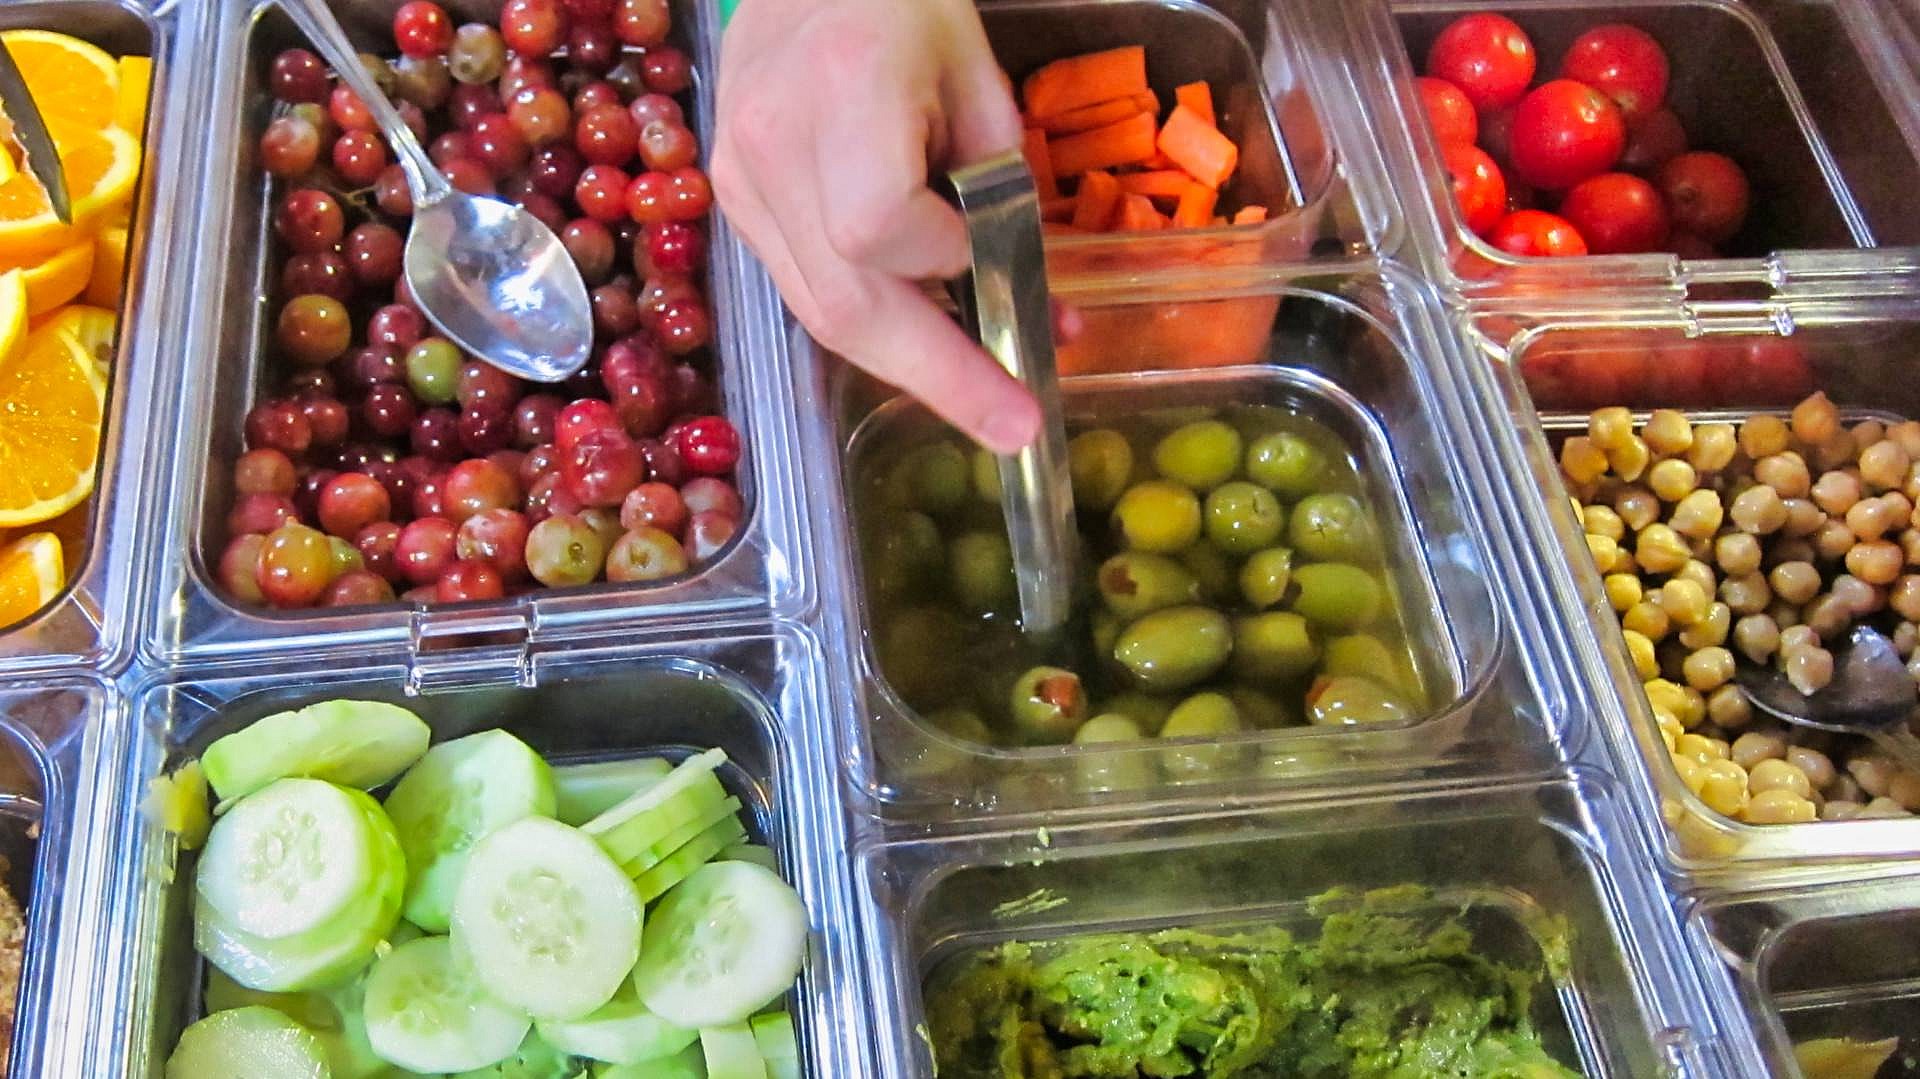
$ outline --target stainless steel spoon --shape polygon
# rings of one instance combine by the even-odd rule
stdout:
[[[1810,696],[1799,692],[1776,667],[1741,664],[1735,676],[1753,706],[1786,722],[1814,729],[1866,736],[1906,768],[1920,773],[1920,739],[1907,727],[1920,700],[1914,680],[1889,639],[1868,625],[1855,626],[1847,641],[1836,649],[1833,681]]]
[[[584,280],[558,237],[534,216],[509,202],[458,191],[435,166],[360,61],[359,56],[323,0],[279,0],[281,5],[350,89],[366,104],[405,173],[415,209],[403,259],[406,282],[427,319],[462,349],[511,374],[535,381],[557,383],[580,369],[589,359],[592,343],[591,309]]]

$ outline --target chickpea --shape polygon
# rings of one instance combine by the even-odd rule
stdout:
[[[1707,713],[1707,698],[1699,691],[1689,686],[1679,686],[1681,710],[1676,716],[1687,729],[1697,728],[1705,721]],[[1726,756],[1727,743],[1721,740],[1714,739],[1720,746],[1722,756]]]
[[[1910,812],[1920,809],[1920,775],[1905,769],[1899,769],[1894,774],[1889,784],[1887,796]]]
[[[1732,620],[1730,608],[1722,602],[1709,604],[1707,616],[1682,630],[1679,635],[1680,644],[1690,649],[1703,649],[1716,648],[1724,645],[1730,632]]]
[[[1889,530],[1898,529],[1907,524],[1911,523],[1915,504],[1905,493],[1896,490],[1886,492],[1879,496],[1893,522]]]
[[[1593,482],[1608,470],[1607,456],[1585,436],[1573,436],[1562,445],[1560,460],[1562,470],[1571,479],[1579,483]]]
[[[1800,454],[1792,451],[1786,451],[1757,460],[1754,467],[1754,477],[1759,484],[1770,487],[1783,498],[1806,497],[1810,494],[1811,480],[1808,468]]]
[[[1667,611],[1660,605],[1650,600],[1643,600],[1632,607],[1622,615],[1621,622],[1623,629],[1639,633],[1650,641],[1657,643],[1665,639],[1671,628],[1671,620]]]
[[[1920,566],[1920,527],[1909,527],[1901,531],[1898,540],[1908,565]],[[1920,509],[1915,512],[1920,514]]]
[[[1834,659],[1832,653],[1823,648],[1812,647],[1798,650],[1787,656],[1785,672],[1790,683],[1803,694],[1810,694],[1825,687],[1831,682],[1834,671]]]
[[[1810,498],[1819,509],[1832,516],[1842,515],[1859,501],[1863,493],[1859,479],[1844,471],[1835,470],[1823,473],[1810,489]]]
[[[1787,510],[1787,520],[1781,531],[1788,538],[1802,538],[1814,534],[1828,519],[1827,514],[1811,501],[1807,499],[1794,498],[1783,500]]]
[[[1894,425],[1886,430],[1885,435],[1907,452],[1910,458],[1920,459],[1920,421],[1907,420]]]
[[[1786,450],[1790,443],[1790,428],[1782,417],[1771,415],[1757,415],[1748,418],[1742,423],[1738,433],[1740,446],[1750,459],[1757,460]]]
[[[1630,436],[1619,446],[1606,451],[1609,467],[1623,480],[1629,483],[1639,480],[1646,470],[1654,455],[1642,439]]]
[[[1920,460],[1916,460],[1910,468],[1905,481],[1901,488],[1902,492],[1911,500],[1920,501]]]
[[[1736,685],[1729,684],[1715,691],[1707,698],[1707,719],[1722,730],[1730,731],[1739,730],[1749,725],[1754,717],[1750,702],[1742,690]]]
[[[1796,405],[1791,412],[1790,422],[1793,435],[1806,443],[1819,444],[1841,432],[1838,410],[1823,392],[1817,392]]]
[[[1786,653],[1819,646],[1819,639],[1813,628],[1797,623],[1782,632],[1779,651],[1784,657]]]
[[[1709,563],[1696,558],[1690,560],[1672,575],[1674,579],[1690,582],[1699,586],[1704,594],[1710,598],[1718,587],[1718,579]]]
[[[1735,669],[1735,661],[1731,652],[1723,647],[1706,647],[1694,652],[1685,659],[1683,670],[1688,685],[1703,693],[1714,691],[1725,685],[1732,679]]]
[[[1899,576],[1904,563],[1903,553],[1897,544],[1885,539],[1858,543],[1845,555],[1845,565],[1851,574],[1872,585],[1891,585]]]
[[[1889,596],[1889,605],[1907,622],[1920,622],[1920,574],[1909,573],[1898,578],[1894,584]]]
[[[1607,575],[1603,581],[1603,587],[1611,607],[1617,612],[1625,612],[1644,598],[1644,589],[1640,578],[1635,574],[1615,572]]]
[[[1730,465],[1738,449],[1737,436],[1732,425],[1725,423],[1708,423],[1694,426],[1694,443],[1687,452],[1687,460],[1699,473],[1714,473],[1724,469]]]
[[[1691,556],[1691,549],[1671,527],[1656,522],[1641,529],[1636,538],[1634,553],[1637,564],[1644,570],[1654,573],[1671,573],[1683,567]]]
[[[1691,651],[1676,640],[1671,638],[1656,645],[1656,656],[1662,677],[1677,684],[1684,684],[1684,662]],[[1682,693],[1686,688],[1682,685]]]
[[[1837,773],[1827,788],[1828,798],[1864,804],[1870,797],[1851,774],[1842,771]]]
[[[1638,677],[1643,680],[1658,677],[1659,671],[1653,642],[1642,633],[1631,630],[1624,630],[1623,635],[1629,655]]]
[[[1698,489],[1687,494],[1679,501],[1670,517],[1669,524],[1679,533],[1692,539],[1711,539],[1719,529],[1724,517],[1724,509],[1719,495],[1712,490]]]
[[[1688,702],[1681,686],[1665,678],[1656,678],[1643,683],[1643,689],[1653,710],[1657,713],[1664,712],[1672,715],[1688,728],[1695,725],[1687,723]]]
[[[1849,436],[1854,445],[1856,455],[1887,436],[1886,425],[1876,420],[1868,419],[1854,424],[1848,431]]]
[[[1898,767],[1890,758],[1874,753],[1865,753],[1851,758],[1846,765],[1847,772],[1858,784],[1863,792],[1871,798],[1883,797],[1887,794]]]
[[[1737,816],[1745,807],[1748,797],[1746,772],[1730,760],[1715,759],[1701,763],[1701,769],[1704,775],[1699,796],[1710,809],[1729,817]]]
[[[1765,577],[1756,571],[1729,578],[1720,587],[1719,596],[1735,614],[1754,615],[1764,611],[1772,599],[1771,589]]]
[[[1823,821],[1840,821],[1856,819],[1861,816],[1865,807],[1858,801],[1829,800],[1819,808],[1819,818]]]
[[[1762,550],[1758,539],[1751,534],[1743,532],[1730,532],[1719,536],[1715,539],[1714,552],[1715,561],[1723,573],[1731,577],[1753,573],[1761,567]]]
[[[1671,759],[1675,770],[1684,786],[1696,796],[1700,795],[1707,776],[1700,762],[1690,757],[1674,755]]]
[[[1860,819],[1893,819],[1909,817],[1911,813],[1890,797],[1878,797],[1868,803],[1859,816]]]
[[[1640,435],[1652,451],[1663,456],[1670,456],[1683,453],[1692,446],[1694,438],[1693,426],[1683,413],[1670,409],[1659,409],[1652,412]]]
[[[1800,624],[1800,607],[1777,599],[1769,605],[1764,613],[1783,631]]]
[[[1904,659],[1911,656],[1916,647],[1920,647],[1920,626],[1916,626],[1914,622],[1903,620],[1897,624],[1891,638],[1891,642],[1899,655]]]
[[[1624,524],[1617,513],[1609,507],[1602,505],[1589,505],[1580,511],[1584,531],[1590,535],[1601,535],[1617,542],[1623,539],[1626,533]]]
[[[1780,644],[1780,631],[1773,619],[1764,614],[1750,614],[1739,619],[1733,627],[1732,636],[1736,647],[1753,663],[1765,663],[1774,655]]]
[[[1613,508],[1628,528],[1637,533],[1658,520],[1660,509],[1659,501],[1651,492],[1642,487],[1630,486],[1620,490],[1614,497]]]
[[[1584,538],[1597,569],[1603,574],[1614,572],[1620,553],[1619,545],[1612,539],[1602,535],[1586,534]]]
[[[1630,410],[1621,406],[1611,406],[1598,409],[1590,414],[1588,424],[1588,434],[1592,442],[1604,450],[1610,450],[1620,445],[1624,440],[1633,436],[1633,418]]]
[[[1762,761],[1785,759],[1790,748],[1784,736],[1776,731],[1749,731],[1736,738],[1731,747],[1730,759],[1750,771]]]
[[[1817,593],[1821,583],[1819,572],[1809,561],[1790,561],[1774,567],[1768,578],[1774,594],[1789,603],[1803,604],[1811,600]]]
[[[1735,526],[1745,532],[1757,535],[1769,535],[1784,526],[1787,520],[1787,509],[1778,492],[1771,486],[1759,485],[1747,489],[1734,498],[1728,514]]]
[[[1829,561],[1837,561],[1845,557],[1857,542],[1857,538],[1851,529],[1841,520],[1829,519],[1810,538],[1817,557]]]
[[[1843,601],[1831,594],[1825,594],[1810,602],[1803,610],[1804,625],[1812,629],[1823,641],[1833,639],[1846,631],[1851,626],[1854,615]]]
[[[1666,502],[1679,502],[1698,487],[1698,478],[1694,468],[1683,459],[1669,458],[1654,464],[1647,474],[1648,484],[1656,495]]]
[[[1689,757],[1703,764],[1716,759],[1728,759],[1731,751],[1721,752],[1725,744],[1697,733],[1688,733],[1680,736],[1676,741],[1676,753],[1681,756]]]
[[[1861,541],[1877,540],[1901,522],[1892,516],[1892,507],[1878,498],[1863,499],[1848,510],[1845,515],[1845,523]]]
[[[1759,762],[1749,770],[1749,788],[1754,794],[1766,790],[1786,790],[1802,798],[1811,798],[1813,788],[1808,776],[1797,767],[1786,760],[1770,758]]]
[[[1887,591],[1850,574],[1842,574],[1836,578],[1830,590],[1832,597],[1841,604],[1854,620],[1876,613],[1886,606]]]
[[[1920,651],[1916,651],[1914,655],[1908,657],[1906,665],[1906,669],[1910,677],[1912,677],[1918,686],[1920,686]]]
[[[1759,825],[1806,823],[1818,820],[1818,812],[1813,802],[1808,798],[1780,788],[1754,792],[1745,809],[1742,817],[1747,823]]]
[[[1812,469],[1819,471],[1837,469],[1852,462],[1857,452],[1856,448],[1851,437],[1846,432],[1839,432],[1828,439],[1813,446],[1810,455]]]
[[[1880,489],[1900,489],[1904,484],[1910,467],[1913,462],[1911,455],[1897,443],[1891,440],[1884,440],[1871,445],[1859,454],[1859,463],[1861,479],[1864,483]]]
[[[1817,791],[1824,790],[1834,783],[1837,773],[1832,760],[1824,753],[1807,746],[1792,746],[1787,748],[1784,759],[1797,768],[1806,776],[1812,788]]]

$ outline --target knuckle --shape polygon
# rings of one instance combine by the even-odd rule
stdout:
[[[841,213],[824,223],[827,239],[835,250],[850,261],[858,262],[865,261],[888,248],[884,224],[879,216],[859,213]]]
[[[860,328],[872,309],[872,299],[867,290],[854,281],[837,275],[826,275],[829,279],[810,281],[817,324],[814,330],[818,337],[836,351],[844,352],[856,347],[861,337]]]

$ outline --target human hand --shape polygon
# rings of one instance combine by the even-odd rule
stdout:
[[[799,321],[826,347],[911,394],[990,450],[1012,453],[1035,438],[1041,421],[1034,399],[925,295],[916,281],[960,275],[969,265],[967,232],[960,214],[928,186],[929,172],[979,161],[1019,146],[1021,119],[970,0],[745,0],[733,17],[721,48],[717,131],[710,175],[725,213],[763,260]]]

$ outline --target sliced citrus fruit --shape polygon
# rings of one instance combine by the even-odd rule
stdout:
[[[21,526],[46,521],[77,505],[93,488],[103,417],[105,383],[86,347],[67,329],[49,325],[31,333],[0,362],[0,526]]]
[[[42,30],[21,29],[2,32],[0,38],[20,70],[39,110],[48,123],[65,122],[95,129],[114,123],[120,80],[120,67],[112,56],[92,44],[70,36]]]
[[[90,130],[50,123],[49,128],[60,153],[72,209],[73,224],[59,222],[40,183],[28,172],[22,171],[0,185],[0,257],[19,265],[34,261],[90,238],[99,221],[130,196],[140,170],[139,141],[117,127],[108,126]]]
[[[16,266],[0,254],[0,270],[19,270],[24,278],[29,317],[36,317],[52,311],[73,299],[89,286],[95,260],[95,242],[91,238],[63,249],[46,258]]]
[[[104,379],[111,366],[115,348],[117,328],[117,316],[113,310],[82,304],[70,304],[60,309],[49,317],[33,324],[33,329],[38,330],[42,324],[56,326],[72,334],[87,350],[95,364],[96,370]]]
[[[139,138],[144,131],[152,74],[152,59],[142,56],[125,56],[118,59],[118,72],[119,78],[114,120],[121,128]]]
[[[33,615],[54,598],[65,585],[65,576],[61,546],[58,538],[49,532],[34,532],[18,538],[0,549],[0,626],[10,625]]]
[[[115,225],[103,225],[94,237],[90,279],[86,283],[84,297],[87,303],[106,308],[117,310],[120,304],[125,275],[129,233],[127,227]]]
[[[0,357],[10,356],[27,333],[28,301],[24,273],[14,270],[0,273]]]

